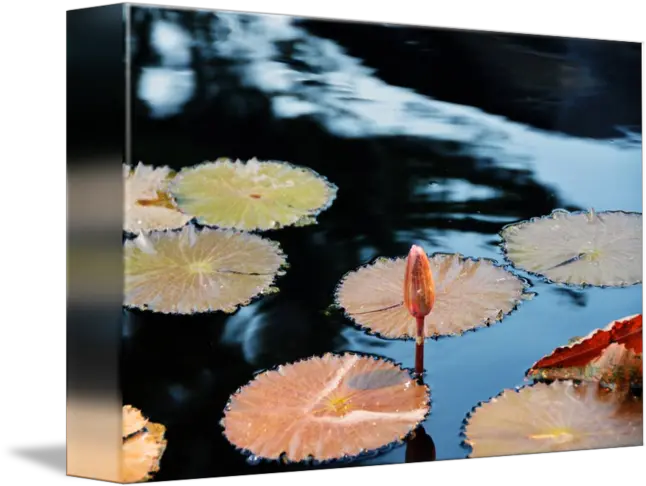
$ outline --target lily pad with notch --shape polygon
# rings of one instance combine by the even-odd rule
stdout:
[[[474,259],[459,254],[435,253],[429,259],[435,286],[435,305],[425,321],[425,338],[462,334],[466,331],[485,326],[501,320],[532,294],[527,291],[529,283],[488,259]],[[379,258],[371,263],[345,275],[336,289],[336,303],[356,325],[373,334],[389,339],[416,339],[416,321],[404,305],[403,293],[406,265],[406,258]]]
[[[408,371],[385,359],[352,353],[338,354],[329,353],[277,367],[261,373],[231,396],[221,422],[226,438],[241,451],[258,459],[294,462],[348,460],[379,451],[393,444],[401,443],[428,415],[430,408],[429,389],[411,377]]]
[[[189,314],[215,311],[234,312],[238,307],[249,304],[254,297],[278,291],[272,284],[276,277],[284,273],[286,259],[277,242],[253,234],[236,231],[204,228],[198,231],[192,224],[177,231],[157,232],[146,235],[142,234],[124,243],[124,263],[125,269],[124,306],[168,314]]]
[[[593,210],[582,212],[572,212],[557,210],[548,215],[505,226],[501,232],[502,246],[506,259],[519,269],[544,278],[553,283],[583,286],[624,287],[642,282],[642,213],[615,211],[597,212]]]

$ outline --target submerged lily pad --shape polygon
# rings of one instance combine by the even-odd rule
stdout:
[[[549,215],[506,226],[501,233],[504,251],[508,260],[518,268],[545,277],[551,282],[578,285],[603,286],[626,286],[642,282],[642,214],[619,211],[596,212],[592,210],[588,212],[570,212],[559,210]]]
[[[641,384],[642,378],[642,314],[622,318],[612,322],[603,329],[596,329],[587,336],[577,339],[565,346],[560,347],[534,364],[527,373],[527,377],[544,380],[567,379],[602,381],[608,383],[632,382]]]
[[[133,169],[127,165],[123,165],[125,210],[123,229],[128,232],[135,233],[179,228],[187,224],[192,217],[179,211],[168,192],[168,186],[173,174],[169,167],[154,167],[140,163]]]
[[[506,390],[498,396],[474,409],[467,418],[464,430],[465,443],[473,448],[469,457],[483,457],[629,446],[641,445],[643,440],[643,422],[641,402],[630,403],[623,394],[609,393],[601,394],[597,386],[586,384],[576,386],[572,381],[556,381],[549,385],[541,383],[515,390]]]
[[[500,320],[514,309],[526,296],[527,283],[489,260],[467,258],[459,254],[448,254],[436,253],[429,258],[435,286],[435,302],[432,310],[425,319],[425,337],[432,337],[460,334],[468,330],[488,325]],[[403,292],[406,264],[406,258],[385,259],[381,258],[346,275],[336,289],[336,302],[356,324],[374,334],[393,339],[413,339],[416,335],[416,321],[403,304]]]
[[[275,460],[280,458],[287,462],[306,461],[310,456],[319,461],[354,457],[404,439],[426,416],[430,410],[428,388],[412,379],[407,371],[388,361],[369,356],[363,356],[349,353],[341,355],[328,354],[285,365],[260,374],[234,394],[226,408],[222,422],[225,436],[233,445],[258,458]]]
[[[179,207],[186,213],[194,214],[200,223],[205,225],[246,230],[263,230],[279,228],[285,226],[311,224],[315,222],[314,217],[330,205],[336,196],[337,187],[310,169],[299,167],[283,162],[250,160],[246,162],[221,159],[214,162],[209,162],[182,170],[175,178],[170,189]]]
[[[128,405],[123,407],[123,435],[122,458],[122,482],[127,483],[143,482],[151,479],[155,473],[159,471],[159,465],[161,458],[165,451],[167,442],[164,437],[166,429],[163,425],[150,422],[143,416],[140,410]]]
[[[127,240],[124,247],[125,255],[125,306],[162,313],[185,314],[213,311],[233,312],[238,306],[247,305],[254,296],[275,291],[271,285],[285,263],[285,257],[277,243],[256,235],[231,230],[205,229],[197,230],[192,224],[178,231],[141,234],[132,240]]]

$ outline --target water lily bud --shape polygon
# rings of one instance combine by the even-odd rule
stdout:
[[[424,317],[430,313],[435,301],[435,288],[429,261],[427,256],[423,249],[417,245],[413,245],[408,255],[404,283],[404,304],[413,317]]]

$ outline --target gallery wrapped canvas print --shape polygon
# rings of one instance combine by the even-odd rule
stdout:
[[[145,482],[639,446],[643,445],[641,45],[637,43],[347,21],[166,6],[122,4],[68,11],[68,71],[68,475],[127,483]]]

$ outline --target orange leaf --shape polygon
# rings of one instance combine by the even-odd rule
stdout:
[[[624,344],[629,349],[637,353],[643,353],[642,328],[642,316],[641,314],[622,321],[616,321],[610,332],[612,341],[620,344]]]
[[[637,353],[642,353],[642,315],[640,314],[614,321],[605,328],[595,330],[587,336],[570,345],[557,348],[549,355],[536,362],[528,372],[528,376],[534,373],[539,369],[581,367],[585,366],[595,359],[599,357],[608,346],[613,343],[622,344],[627,348]]]

